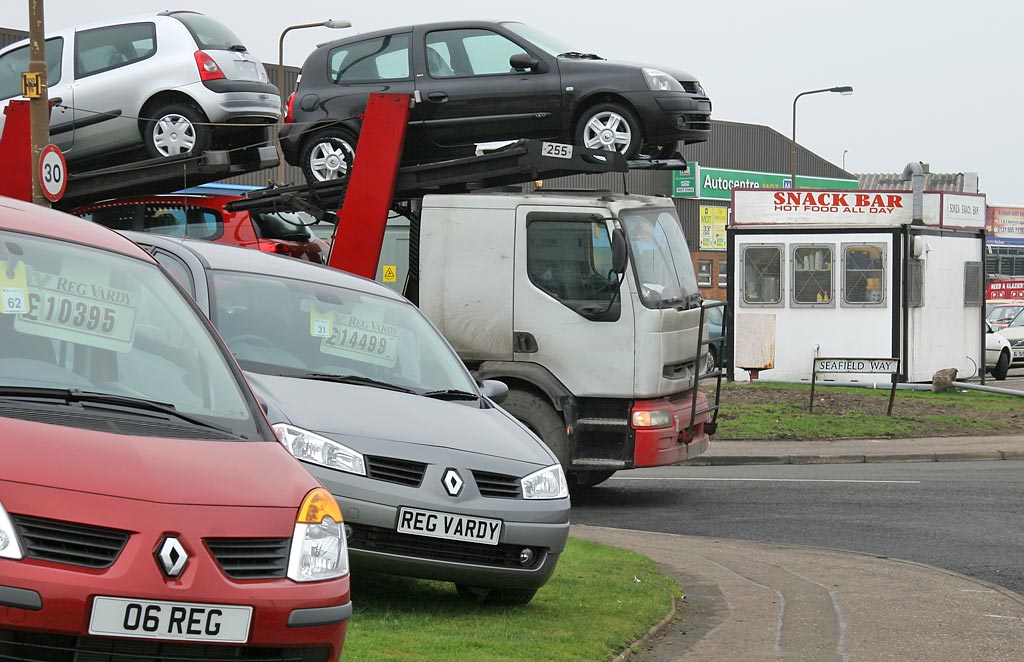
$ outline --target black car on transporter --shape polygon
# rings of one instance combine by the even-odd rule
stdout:
[[[305,60],[295,93],[288,100],[288,113],[279,139],[286,162],[301,167],[308,181],[324,181],[344,175],[361,127],[360,117],[370,92],[408,93],[416,99],[407,133],[403,161],[413,163],[470,154],[475,143],[524,139],[542,139],[622,152],[628,158],[674,152],[678,143],[698,143],[709,138],[711,103],[697,79],[685,72],[606,60],[598,55],[580,52],[522,23],[473,21],[414,25],[358,35],[322,44]]]

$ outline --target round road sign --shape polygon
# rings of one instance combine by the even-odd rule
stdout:
[[[67,167],[65,158],[60,150],[56,145],[48,144],[41,151],[39,161],[39,178],[42,190],[46,198],[52,202],[58,202],[66,191],[67,183]]]

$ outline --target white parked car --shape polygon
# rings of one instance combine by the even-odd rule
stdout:
[[[1011,351],[1010,366],[1013,368],[1024,367],[1024,316],[1018,315],[1008,326],[998,331],[998,334],[1002,336],[1009,342]]]
[[[1020,346],[1015,350],[1009,340],[990,323],[986,320],[986,350],[985,369],[997,380],[1005,379],[1013,359],[1014,351],[1019,355],[1024,354],[1024,346]],[[1018,341],[1024,345],[1024,340]]]
[[[51,142],[60,147],[73,167],[80,160],[133,149],[154,158],[201,152],[211,148],[229,149],[268,143],[269,126],[277,122],[281,112],[280,94],[268,79],[264,66],[229,28],[209,17],[192,11],[170,11],[155,15],[108,20],[49,33],[45,42],[49,99],[53,102],[50,127]],[[27,39],[0,50],[0,110],[21,95],[21,74],[28,70],[29,47]],[[0,131],[6,118],[0,111]]]

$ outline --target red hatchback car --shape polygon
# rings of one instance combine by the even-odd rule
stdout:
[[[0,659],[54,662],[207,659],[320,662],[338,660],[351,611],[348,560],[339,505],[279,444],[239,370],[208,321],[152,257],[126,239],[98,225],[5,197],[0,200]]]
[[[116,230],[132,230],[179,237],[207,240],[282,254],[319,263],[327,263],[329,245],[316,236],[309,227],[317,220],[306,213],[289,211],[273,212],[226,211],[225,204],[241,199],[245,191],[256,187],[216,185],[203,185],[173,194],[134,197],[108,200],[75,209],[71,213]]]

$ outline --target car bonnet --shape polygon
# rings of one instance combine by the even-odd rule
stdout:
[[[463,402],[447,401],[371,387],[250,373],[246,375],[259,399],[268,405],[268,417],[272,423],[286,422],[354,446],[353,450],[373,453],[372,440],[447,448],[547,466],[555,461],[545,446],[502,409],[468,406]]]
[[[0,480],[58,489],[168,504],[222,506],[287,507],[297,508],[308,491],[315,487],[315,482],[277,441],[216,441],[132,436],[0,417]]]

